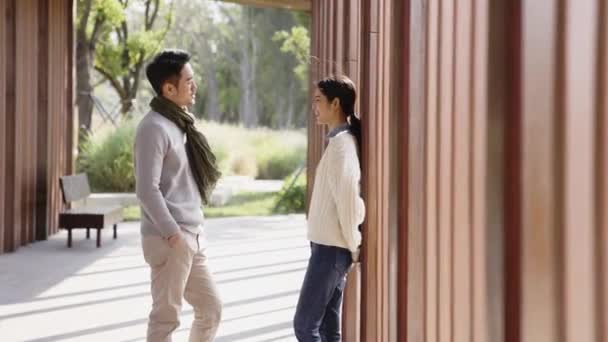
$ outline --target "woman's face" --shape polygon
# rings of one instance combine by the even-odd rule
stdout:
[[[313,113],[315,116],[317,124],[326,125],[334,121],[336,103],[332,104],[324,94],[317,87],[314,92],[313,103]]]

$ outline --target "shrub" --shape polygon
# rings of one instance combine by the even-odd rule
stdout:
[[[248,129],[239,126],[199,121],[198,126],[208,138],[211,147],[217,158],[218,165],[223,175],[243,175],[265,179],[283,179],[298,169],[306,160],[306,134],[302,131],[293,130],[287,131],[279,131],[262,128]],[[82,148],[81,153],[77,161],[77,171],[86,172],[89,177],[92,190],[96,192],[134,192],[135,184],[133,162],[133,143],[137,121],[127,121],[117,129],[81,139]]]
[[[300,173],[294,181],[295,174],[286,177],[282,188],[277,197],[275,204],[274,212],[283,214],[290,213],[301,213],[305,211],[306,197],[307,179],[305,170]]]
[[[96,140],[95,137],[90,137],[83,143],[81,152],[77,161],[77,168],[78,172],[85,172],[88,176],[92,191],[97,192],[133,192],[135,189],[135,183],[133,159],[133,146],[135,131],[135,122],[131,121],[125,123],[120,127],[100,140]]]
[[[239,154],[232,159],[230,172],[237,175],[248,176],[255,178],[257,176],[258,172],[255,156],[248,154]]]
[[[283,179],[291,174],[304,164],[306,157],[306,147],[305,142],[291,141],[287,137],[275,136],[271,136],[258,139],[255,144],[256,148],[256,156],[258,168],[258,178],[263,179]]]
[[[200,121],[197,125],[206,135],[220,162],[220,167],[225,175],[233,174],[255,176],[250,163],[255,160],[257,172],[257,178],[264,179],[282,179],[289,175],[305,162],[306,156],[306,135],[304,131],[290,130],[277,131],[264,128],[249,129],[239,126]]]

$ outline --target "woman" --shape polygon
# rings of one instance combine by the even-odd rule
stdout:
[[[299,342],[340,341],[341,304],[348,271],[353,263],[358,261],[361,236],[358,227],[364,220],[365,206],[360,196],[360,184],[361,172],[359,157],[361,142],[361,124],[354,112],[356,93],[354,83],[344,76],[326,78],[318,83],[314,95],[313,110],[318,123],[328,127],[327,146],[317,168],[308,217],[308,238],[311,243],[311,255],[301,291],[294,319],[294,331]]]

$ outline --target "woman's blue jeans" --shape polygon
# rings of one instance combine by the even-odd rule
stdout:
[[[352,257],[349,250],[342,248],[311,243],[311,255],[301,290],[294,320],[294,328],[297,339],[301,342],[336,342],[341,340],[340,324],[341,320],[341,306],[343,293],[346,281],[346,275],[352,263]]]

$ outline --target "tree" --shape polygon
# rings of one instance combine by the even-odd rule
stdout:
[[[166,48],[175,47],[182,48],[192,53],[191,63],[196,72],[199,86],[198,100],[192,111],[199,116],[210,120],[242,124],[248,127],[263,126],[277,128],[305,126],[308,107],[308,64],[304,62],[301,68],[302,81],[294,72],[299,65],[298,58],[291,51],[281,52],[281,47],[286,44],[283,40],[272,39],[277,31],[283,31],[291,37],[292,28],[297,25],[307,27],[311,17],[305,13],[247,7],[221,2],[178,0],[171,0],[175,6],[175,16],[181,18],[172,27],[164,43]],[[296,32],[295,42],[301,41],[301,33],[307,36],[308,30]],[[141,95],[148,90],[144,86]]]
[[[308,87],[308,64],[310,53],[310,36],[307,28],[302,26],[293,26],[290,32],[283,30],[276,32],[273,38],[274,41],[282,41],[281,52],[292,54],[298,60],[298,65],[294,68],[294,72],[300,81],[303,88]]]
[[[136,99],[144,65],[153,55],[159,51],[172,22],[173,10],[173,1],[164,17],[165,25],[160,29],[155,28],[155,24],[160,16],[162,4],[160,0],[145,0],[128,2],[130,0],[116,0],[124,12],[132,14],[133,18],[123,18],[119,25],[115,26],[113,32],[108,32],[95,51],[95,68],[112,86],[119,96],[121,101],[121,112],[125,115],[129,113],[133,107],[133,101]]]
[[[91,119],[93,107],[92,94],[93,88],[91,75],[94,63],[95,51],[97,44],[117,25],[124,20],[124,15],[119,3],[114,0],[78,0],[77,5],[77,26],[76,37],[77,41],[76,54],[77,82],[76,80],[77,92],[77,101],[80,125],[88,131],[91,127]]]
[[[222,120],[222,112],[220,106],[220,86],[218,77],[219,65],[217,55],[217,49],[218,29],[212,13],[213,9],[218,4],[211,4],[205,1],[174,0],[175,8],[175,15],[181,19],[173,25],[165,41],[174,45],[166,47],[178,47],[189,51],[192,55],[191,63],[194,69],[199,87],[198,100],[193,109],[194,114],[218,122]]]

